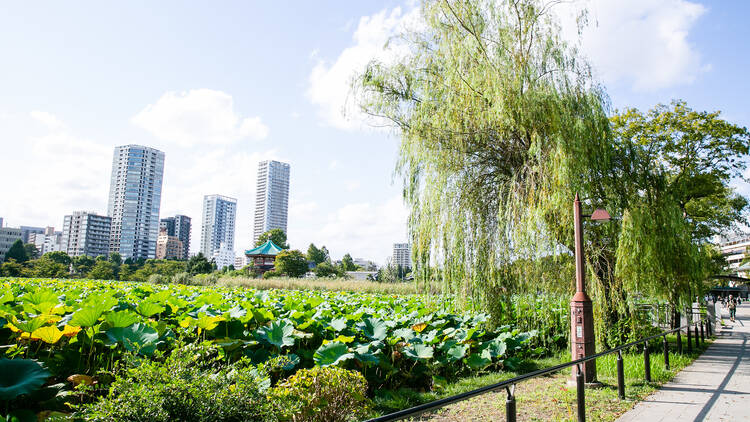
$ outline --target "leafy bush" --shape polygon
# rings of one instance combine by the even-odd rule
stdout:
[[[121,371],[111,385],[109,394],[96,403],[84,406],[78,416],[94,421],[251,421],[272,421],[276,419],[273,412],[273,407],[266,396],[271,381],[263,367],[253,367],[244,360],[232,365],[222,365],[219,359],[218,347],[188,345],[174,350],[165,360],[142,360],[132,357],[129,367]]]
[[[148,277],[148,281],[149,283],[158,284],[167,284],[169,280],[165,277],[160,274],[152,274]]]
[[[276,404],[281,420],[289,420],[311,422],[320,422],[359,420],[367,416],[371,405],[370,400],[366,397],[367,382],[359,372],[349,371],[338,367],[331,366],[327,367],[315,367],[311,369],[301,369],[294,375],[279,384],[269,392],[269,396]]]
[[[192,284],[192,276],[187,272],[181,272],[176,274],[172,277],[172,281],[173,283],[189,285]]]
[[[192,278],[191,284],[196,285],[207,286],[211,286],[216,284],[219,279],[218,275],[214,273],[208,273],[204,274],[197,274],[194,276]]]
[[[262,278],[265,279],[269,279],[275,277],[280,277],[281,275],[280,273],[275,270],[271,270],[264,273],[263,274]]]

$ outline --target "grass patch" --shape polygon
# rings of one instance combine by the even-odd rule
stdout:
[[[216,286],[237,287],[243,287],[264,290],[272,289],[293,290],[315,290],[340,291],[381,294],[411,294],[426,293],[420,290],[415,282],[383,283],[369,281],[337,278],[316,278],[312,279],[281,277],[268,279],[242,277],[222,277],[216,282]]]
[[[669,336],[670,352],[670,370],[665,369],[661,341],[651,343],[650,364],[652,382],[648,383],[644,381],[644,363],[642,346],[637,350],[632,348],[623,353],[626,389],[626,400],[619,400],[617,390],[616,354],[611,354],[597,360],[597,374],[602,388],[586,388],[586,420],[597,421],[612,421],[634,406],[638,402],[672,379],[678,372],[693,362],[710,345],[709,341],[687,354],[687,338],[682,335],[684,354],[676,354],[676,336]],[[517,421],[577,421],[576,388],[567,384],[572,375],[569,368],[556,374],[534,378],[516,385]],[[566,362],[570,357],[567,351],[548,358],[529,361],[518,373],[510,372],[488,374],[456,380],[440,392],[418,392],[404,389],[395,391],[380,391],[375,399],[376,409],[380,415],[419,404],[465,392],[515,377],[520,374]],[[486,394],[454,404],[412,420],[417,421],[448,421],[461,420],[484,421],[505,421],[505,409],[506,395],[503,390]]]

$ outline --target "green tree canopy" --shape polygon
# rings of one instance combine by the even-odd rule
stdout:
[[[35,244],[29,243],[25,243],[24,246],[28,259],[34,259],[39,258],[40,252],[36,246]]]
[[[259,246],[265,243],[270,239],[276,245],[283,249],[289,249],[289,245],[287,243],[287,237],[285,232],[281,229],[276,228],[267,231],[259,236],[259,237],[255,244],[255,247]]]
[[[321,249],[317,248],[312,242],[308,247],[307,254],[307,259],[313,262],[317,265],[322,263],[329,259],[325,246]]]
[[[30,259],[27,252],[21,239],[19,239],[14,242],[6,253],[4,260],[14,259],[16,262],[21,263],[28,261]]]
[[[186,271],[192,275],[201,274],[205,274],[213,272],[213,265],[200,251],[198,254],[190,258],[187,263],[186,267]]]
[[[115,272],[113,268],[113,264],[106,260],[96,260],[95,264],[91,270],[87,273],[87,278],[105,280],[111,280],[115,278]]]
[[[317,278],[318,277],[333,277],[342,276],[346,274],[340,269],[332,265],[328,262],[324,261],[317,265],[313,270]]]
[[[69,266],[58,262],[54,259],[50,257],[51,253],[49,253],[36,260],[30,261],[29,262],[32,266],[32,272],[35,277],[52,278],[59,278],[69,276]]]
[[[343,257],[341,261],[341,267],[343,271],[355,271],[357,270],[357,266],[355,265],[351,256],[348,252]]]
[[[94,259],[86,255],[80,255],[80,256],[72,258],[72,262],[73,270],[77,275],[83,276],[87,274],[93,268],[95,263]]]
[[[275,273],[285,274],[290,277],[302,277],[308,270],[307,260],[304,254],[298,250],[283,250],[275,258]]]
[[[53,261],[66,266],[66,267],[70,265],[72,261],[71,257],[64,251],[54,251],[46,253],[42,256]]]

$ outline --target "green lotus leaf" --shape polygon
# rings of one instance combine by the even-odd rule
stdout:
[[[29,293],[28,293],[21,297],[22,302],[30,303],[34,305],[39,305],[45,303],[51,303],[58,304],[59,299],[59,295],[55,293],[49,289],[42,289]]]
[[[479,370],[484,368],[490,364],[491,364],[491,359],[488,357],[478,353],[472,353],[466,361],[467,365],[471,368],[475,370]]]
[[[127,350],[138,353],[142,355],[150,356],[155,351],[159,336],[156,330],[143,323],[137,323],[127,327],[115,327],[106,331],[106,335],[112,342],[116,342],[123,345]]]
[[[331,319],[330,326],[337,332],[344,330],[347,326],[347,319],[345,318],[337,318],[332,320]]]
[[[415,337],[415,333],[413,329],[409,328],[401,328],[393,331],[392,335],[397,338],[401,338],[405,341],[407,342],[411,340],[411,339]]]
[[[456,344],[448,349],[446,352],[446,360],[450,363],[455,362],[459,360],[464,358],[466,354],[469,349],[469,346],[464,344]]]
[[[387,334],[387,326],[383,321],[376,318],[366,318],[356,325],[361,331],[363,335],[372,340],[382,340],[386,338]]]
[[[104,315],[104,320],[109,323],[113,327],[127,327],[135,323],[140,321],[141,318],[133,312],[125,311],[111,311]]]
[[[160,305],[160,304],[148,301],[144,301],[139,303],[136,309],[138,313],[146,317],[150,317],[154,315],[159,314],[165,310],[165,306]]]
[[[10,401],[21,395],[30,394],[39,389],[50,375],[48,371],[44,369],[42,365],[34,360],[26,359],[13,359],[11,360],[2,358],[0,361],[0,401]]]
[[[423,344],[413,344],[404,348],[403,351],[404,355],[411,359],[416,360],[425,360],[433,358],[434,352],[434,348],[430,346]]]
[[[18,320],[14,315],[13,320],[13,325],[22,331],[30,333],[46,324],[47,318],[43,316],[39,316],[29,320]]]
[[[103,312],[102,310],[92,307],[87,307],[81,309],[74,313],[69,325],[79,327],[91,327],[96,325]]]
[[[350,353],[346,345],[340,342],[330,342],[318,348],[314,354],[314,360],[315,364],[322,367],[334,365],[347,360],[353,358],[355,354]]]
[[[270,326],[260,328],[257,332],[258,337],[271,345],[274,345],[280,349],[285,346],[293,346],[295,341],[294,332],[294,327],[288,320],[279,320],[271,323]]]
[[[34,330],[31,334],[31,339],[35,340],[39,339],[49,344],[54,344],[58,342],[64,333],[55,326],[46,326]]]

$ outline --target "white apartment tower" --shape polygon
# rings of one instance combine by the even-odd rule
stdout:
[[[237,205],[237,200],[233,198],[220,195],[205,195],[203,203],[200,250],[206,258],[211,259],[216,251],[220,251],[223,243],[223,248],[230,251],[234,251],[235,224]]]
[[[101,216],[91,212],[77,211],[64,217],[62,237],[62,247],[70,257],[85,255],[92,257],[108,256],[110,249],[110,241],[112,218],[107,216]]]
[[[290,164],[269,160],[259,162],[256,192],[256,204],[253,231],[253,243],[257,242],[260,235],[269,230],[276,228],[282,229],[286,234],[287,230]]]
[[[108,216],[112,217],[110,241],[110,252],[119,252],[123,259],[131,258],[135,259],[142,258],[147,259],[155,257],[157,240],[159,232],[159,214],[165,154],[158,150],[140,145],[127,145],[115,147],[113,160],[108,209]]]
[[[411,249],[409,243],[394,243],[393,248],[392,265],[396,266],[400,266],[404,268],[412,268],[411,255]]]

